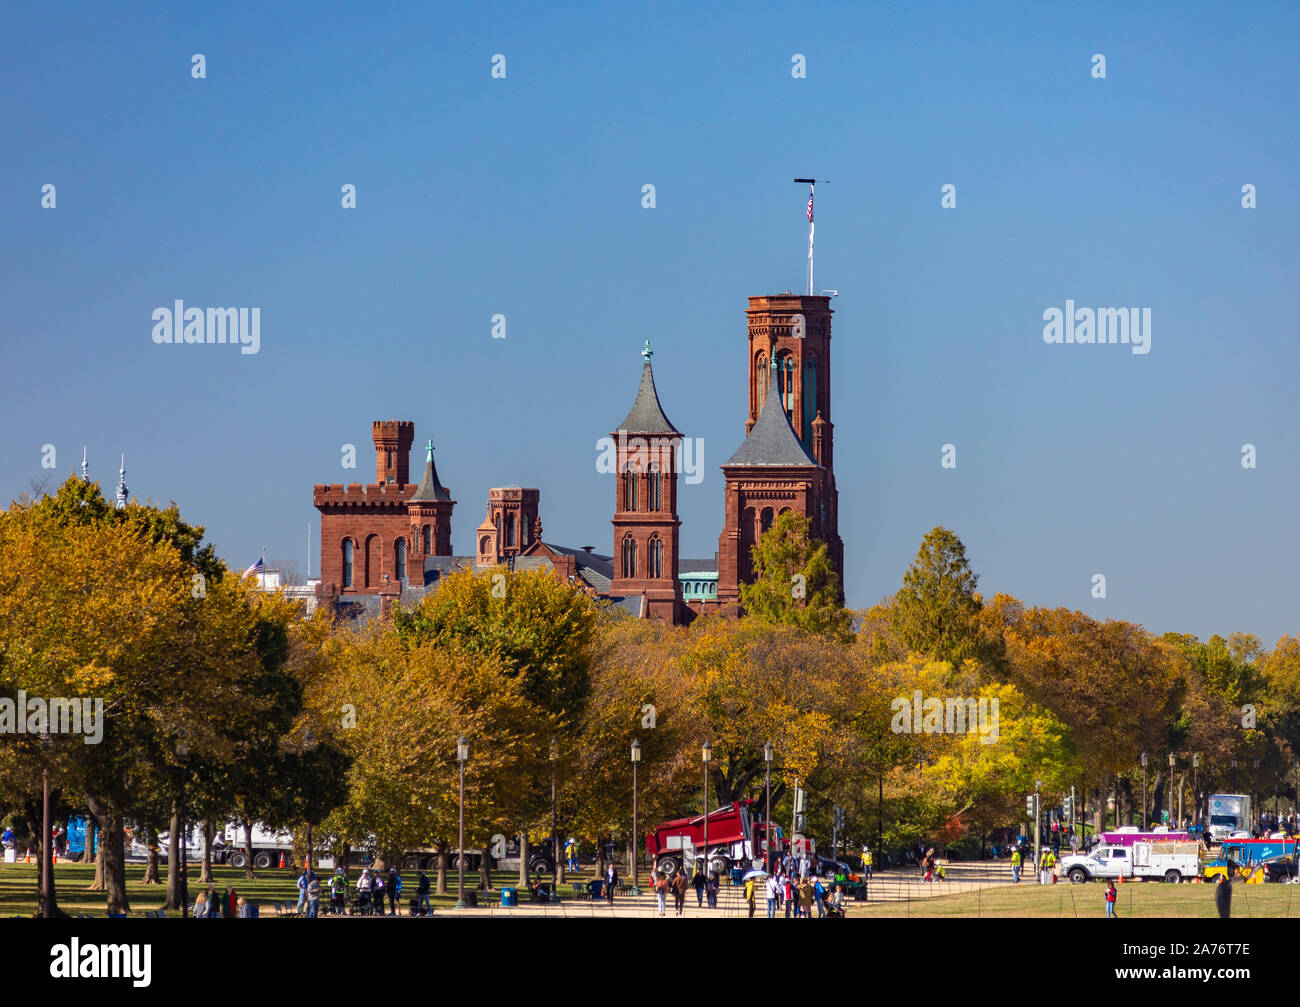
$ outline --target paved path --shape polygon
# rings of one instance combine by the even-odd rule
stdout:
[[[911,869],[877,873],[868,886],[868,903],[901,902],[972,891],[1011,883],[1010,868],[1004,863],[980,862],[946,866],[948,881],[926,883]],[[558,904],[544,905],[523,904],[516,907],[501,907],[499,892],[479,896],[480,906],[472,909],[437,909],[435,917],[456,916],[487,918],[513,917],[528,918],[656,918],[658,914],[656,897],[647,891],[639,897],[618,896],[612,906],[606,901],[566,899]],[[717,908],[698,907],[694,889],[688,891],[683,917],[688,918],[745,918],[749,914],[742,887],[726,885],[720,889]],[[755,918],[766,917],[766,901],[761,897],[756,900]],[[672,898],[668,902],[667,917],[674,917]],[[848,907],[864,904],[850,898]]]

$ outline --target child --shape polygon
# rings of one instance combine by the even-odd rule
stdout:
[[[1105,894],[1107,918],[1118,918],[1115,909],[1116,905],[1117,893],[1113,880],[1108,882],[1107,888]]]

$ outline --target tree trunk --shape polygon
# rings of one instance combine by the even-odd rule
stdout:
[[[95,861],[95,869],[94,878],[90,890],[101,891],[105,891],[104,868],[104,860],[102,855],[97,855]]]
[[[178,806],[174,804],[169,825],[167,880],[167,893],[163,908],[169,910],[177,910],[181,909],[180,866],[180,818]]]
[[[521,833],[519,837],[519,849],[520,853],[519,868],[519,887],[524,889],[528,888],[529,878],[528,864],[530,853],[527,833]]]
[[[160,884],[158,868],[159,858],[157,847],[157,833],[150,827],[146,826],[142,831],[144,841],[148,849],[148,857],[143,882],[147,885],[155,885]]]
[[[87,795],[89,808],[100,824],[102,846],[96,859],[97,873],[102,865],[102,883],[106,896],[107,912],[112,913],[129,913],[130,907],[126,889],[125,866],[125,832],[123,818],[112,805],[102,805],[94,798]]]
[[[563,843],[557,837],[552,837],[551,844],[551,854],[556,866],[556,880],[557,884],[561,884],[565,882],[567,862],[564,857]]]
[[[88,814],[85,819],[84,834],[84,845],[82,854],[77,858],[76,862],[85,864],[92,863],[94,859],[93,828],[93,817]]]
[[[200,823],[204,840],[204,847],[200,883],[204,885],[209,885],[213,883],[212,872],[212,846],[215,835],[215,825],[210,819],[205,818]]]
[[[1153,783],[1153,792],[1149,811],[1152,821],[1162,821],[1162,813],[1167,807],[1167,802],[1165,798],[1166,776],[1165,771],[1156,771]]]
[[[246,860],[244,877],[248,880],[252,880],[256,878],[253,867],[252,824],[246,822],[244,826],[245,850]]]
[[[42,807],[39,795],[35,801],[29,799],[24,801],[24,816],[26,820],[29,836],[35,837],[34,841],[29,839],[30,847],[35,854],[38,868],[36,875],[37,901],[37,909],[35,914],[38,918],[44,915],[44,897],[41,866],[46,856],[50,837],[44,834]],[[56,872],[50,870],[50,887],[51,891],[50,912],[52,917],[65,915],[58,909],[57,897]]]
[[[595,871],[595,875],[598,879],[604,877],[607,863],[606,858],[606,838],[602,836],[598,839],[597,846],[597,861]]]
[[[481,848],[480,865],[480,888],[484,891],[491,891],[491,881],[489,869],[490,855],[490,847],[486,845]]]
[[[449,842],[445,840],[440,840],[436,843],[437,857],[437,866],[436,889],[435,894],[442,896],[448,895],[447,886],[447,878],[449,866]]]

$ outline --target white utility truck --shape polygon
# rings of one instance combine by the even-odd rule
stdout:
[[[1199,876],[1199,843],[1192,841],[1138,841],[1129,846],[1106,844],[1096,847],[1086,855],[1072,855],[1061,858],[1058,870],[1073,882],[1080,883],[1095,879],[1101,880],[1146,878],[1177,882]]]

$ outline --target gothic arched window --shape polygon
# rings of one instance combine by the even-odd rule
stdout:
[[[794,387],[795,367],[792,355],[786,353],[777,357],[778,383],[782,405],[788,416],[792,415],[794,407]]]
[[[630,535],[623,540],[622,554],[623,574],[624,578],[632,578],[636,576],[636,545],[634,540]]]
[[[623,474],[624,486],[624,511],[638,511],[638,479],[636,470],[629,470]]]
[[[648,576],[652,578],[659,578],[663,576],[662,570],[663,562],[663,542],[656,535],[649,540],[648,559]]]
[[[349,588],[353,586],[354,570],[354,546],[351,539],[343,540],[342,557],[343,565],[342,574],[343,588]]]
[[[431,554],[431,529],[429,525],[424,525],[421,532],[422,540],[422,555],[427,556]]]
[[[400,538],[396,540],[394,549],[395,565],[395,578],[400,581],[405,579],[407,575],[406,548],[406,540]]]
[[[803,401],[803,439],[805,446],[811,449],[812,443],[812,426],[817,414],[817,356],[813,353],[804,363],[802,395]]]
[[[648,479],[649,497],[649,510],[658,511],[662,509],[661,489],[662,485],[662,475],[659,468],[659,462],[652,463]]]
[[[512,513],[506,516],[506,530],[505,545],[512,548],[515,545],[516,523],[515,515]]]

